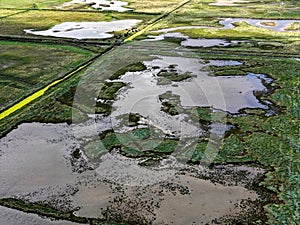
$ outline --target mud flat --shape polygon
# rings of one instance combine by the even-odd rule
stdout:
[[[8,225],[78,225],[80,224],[71,222],[67,221],[63,221],[61,220],[59,221],[55,221],[48,219],[46,219],[34,214],[30,214],[18,211],[13,209],[7,208],[0,206],[0,212],[1,224]]]
[[[56,25],[52,28],[48,30],[42,31],[36,31],[29,29],[24,30],[26,33],[31,34],[45,36],[50,36],[64,38],[87,39],[101,39],[110,38],[115,35],[109,33],[115,31],[124,30],[132,27],[142,20],[117,20],[119,21],[103,22],[66,22]]]
[[[251,171],[259,171],[254,176],[244,168],[236,167],[236,171],[223,168],[222,171],[227,171],[226,175],[228,183],[224,184],[212,183],[209,179],[215,176],[222,182],[223,178],[211,171],[209,175],[201,167],[182,164],[170,157],[171,163],[163,163],[156,168],[139,166],[140,159],[131,159],[121,156],[117,152],[104,155],[97,167],[88,166],[89,162],[84,157],[78,162],[78,156],[72,153],[74,141],[66,124],[45,124],[34,123],[21,125],[1,140],[1,169],[0,175],[3,182],[1,189],[1,197],[6,198],[10,197],[19,198],[25,201],[46,204],[54,208],[64,210],[74,210],[77,216],[115,220],[121,216],[122,221],[137,223],[144,221],[151,221],[155,224],[174,221],[174,225],[193,220],[197,223],[206,222],[224,216],[229,216],[246,211],[235,204],[245,201],[251,203],[259,198],[259,194],[245,187],[265,172],[253,167]],[[15,210],[5,209],[3,217],[10,221],[15,217],[22,217],[23,213],[18,212],[16,216],[7,218],[7,214],[15,214]],[[244,175],[239,178],[239,184],[227,177],[237,177],[242,170]],[[29,220],[27,213],[24,220],[31,222],[36,220],[36,215],[29,215]],[[49,223],[44,219],[39,224],[51,225],[56,223]],[[181,198],[180,208],[175,202]],[[206,176],[204,180],[199,174]],[[216,210],[210,212],[207,208]],[[185,175],[181,174],[183,169]]]
[[[236,215],[241,211],[235,205],[243,199],[251,200],[252,201],[258,198],[258,195],[254,192],[241,187],[233,186],[225,186],[218,184],[214,184],[209,181],[202,180],[184,175],[174,179],[174,184],[189,187],[190,193],[182,196],[179,191],[168,193],[167,192],[161,206],[157,212],[157,224],[202,224],[211,223],[216,218],[220,218],[224,216]]]

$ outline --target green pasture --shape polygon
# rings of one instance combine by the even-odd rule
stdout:
[[[26,96],[43,87],[53,81],[61,77],[71,69],[75,67],[92,56],[92,53],[86,50],[68,46],[56,46],[32,44],[27,44],[15,42],[10,42],[0,41],[0,66],[1,70],[0,75],[0,98],[1,110],[13,104]]]

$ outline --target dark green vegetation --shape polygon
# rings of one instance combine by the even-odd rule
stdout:
[[[169,70],[162,71],[157,75],[158,77],[158,84],[161,85],[171,84],[173,82],[179,82],[187,79],[193,77],[189,74],[178,74],[175,69],[174,72],[171,68],[171,70],[167,71]]]
[[[134,72],[146,70],[146,66],[143,63],[139,62],[138,63],[134,63],[124,67],[113,74],[110,78],[112,80],[120,78],[120,76],[124,75],[127,72]]]

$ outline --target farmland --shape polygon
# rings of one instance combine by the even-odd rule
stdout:
[[[0,220],[8,225],[23,224],[179,224],[297,224],[299,220],[300,126],[299,96],[300,84],[300,18],[298,1],[243,1],[239,2],[203,0],[179,1],[148,1],[126,0],[125,10],[113,10],[118,1],[103,1],[97,6],[95,1],[70,2],[62,0],[8,1],[0,0],[0,171],[0,212]],[[38,35],[50,30],[52,35]]]

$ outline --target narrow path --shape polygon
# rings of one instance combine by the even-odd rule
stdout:
[[[9,14],[5,16],[0,17],[0,19],[3,19],[13,16],[20,14],[25,13],[29,11],[28,9],[26,10],[23,9],[23,11],[18,12],[10,14]]]
[[[54,81],[43,88],[30,95],[24,99],[19,102],[18,102],[9,108],[0,113],[0,120],[1,120],[25,106],[45,94],[46,91],[52,87],[66,80],[75,74],[83,70],[84,69],[97,59],[114,48],[114,46],[110,47],[105,52],[98,55],[92,59],[82,65],[78,67],[74,70],[66,74],[64,77]],[[166,17],[173,12],[191,1],[192,0],[186,0],[181,3],[173,8],[169,10],[160,16],[151,23],[141,30],[124,40],[124,43],[131,41],[135,38],[141,35],[149,29],[156,24],[162,19]]]
[[[186,0],[181,3],[173,8],[169,10],[156,19],[151,23],[141,30],[124,40],[125,43],[131,41],[137,37],[140,36],[155,25],[159,22],[164,18],[166,17],[178,9],[182,7],[188,3],[192,1],[190,0]]]
[[[43,88],[30,95],[24,99],[18,102],[12,106],[0,113],[0,120],[1,120],[25,106],[27,105],[36,99],[40,97],[45,94],[46,91],[52,87],[66,80],[75,74],[81,71],[86,68],[97,59],[111,50],[115,46],[111,46],[113,47],[107,49],[104,53],[99,54],[73,70],[65,75],[65,76],[59,79],[54,81]]]

